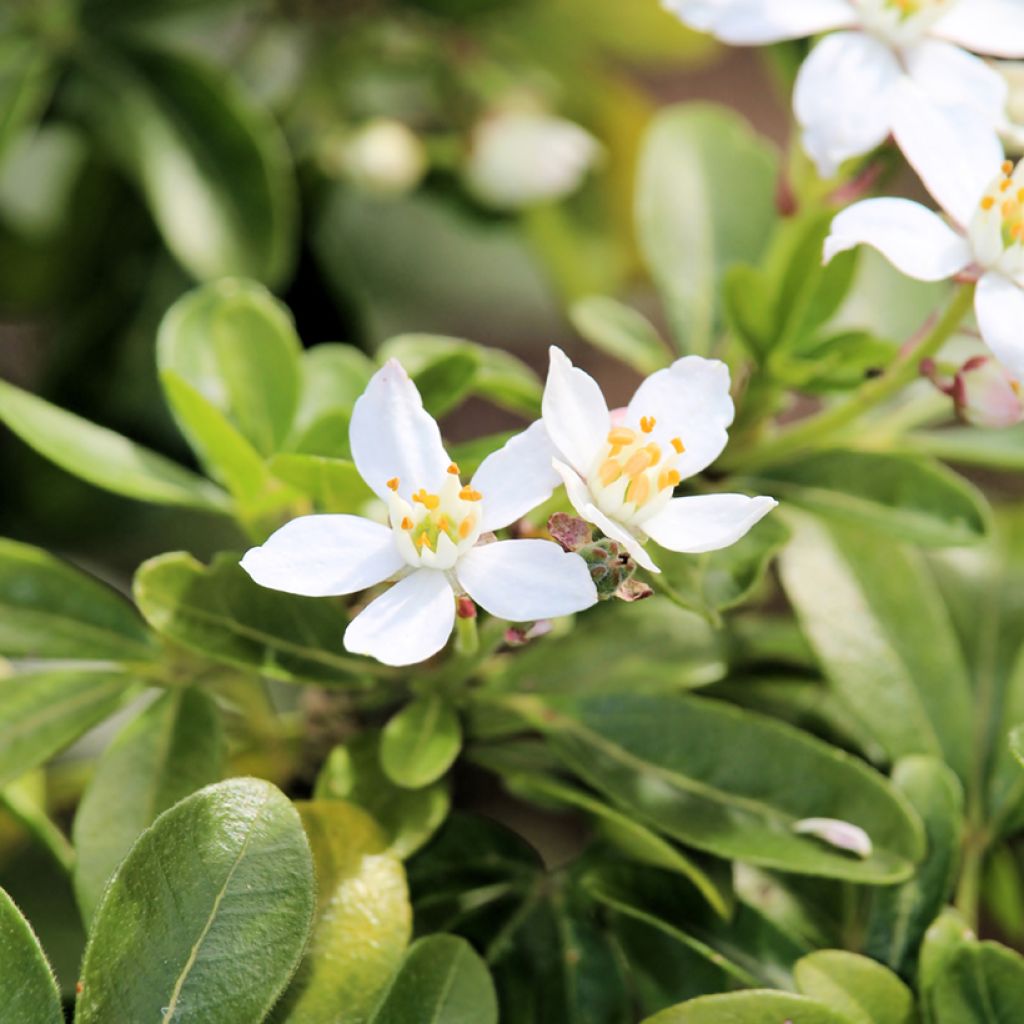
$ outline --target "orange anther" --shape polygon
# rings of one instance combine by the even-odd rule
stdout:
[[[450,475],[459,476],[460,470],[457,464],[453,462],[448,466],[447,471]]]
[[[401,528],[404,530],[410,530],[413,528],[413,524],[412,520],[408,517],[403,517],[401,524]]]
[[[439,496],[431,494],[422,489],[412,496],[412,501],[421,503],[429,510],[433,511],[439,506],[440,502]]]
[[[645,448],[651,458],[651,465],[654,466],[660,462],[662,453],[659,445],[651,441]]]
[[[994,197],[990,196],[985,196],[981,202],[981,208],[986,211],[991,210],[995,205],[996,201]]]
[[[681,474],[675,469],[663,470],[659,476],[658,485],[658,489],[663,490],[667,488],[674,488],[681,480]]]
[[[400,482],[398,477],[393,477],[387,481],[387,487],[393,491],[397,491]]]
[[[651,453],[646,447],[635,452],[629,459],[624,468],[624,473],[632,478],[642,473],[652,465],[654,460]]]
[[[1013,183],[1012,179],[1007,178],[1000,182],[999,189],[1004,192],[1008,190],[1012,187]]]
[[[654,430],[656,423],[656,419],[653,417],[641,417],[640,423],[641,429],[644,433],[650,433]]]
[[[1017,197],[1018,202],[1024,203],[1024,187],[1023,189],[1018,190]]]
[[[430,546],[430,540],[427,532],[423,531],[417,539],[416,544],[421,548]]]
[[[449,528],[449,524],[446,516],[442,514],[437,521],[437,526],[440,531],[447,532]]]
[[[622,447],[630,445],[637,439],[634,431],[625,427],[616,427],[610,431],[607,437],[607,442],[611,445],[617,447]]]
[[[671,441],[672,446],[679,455],[685,452],[685,446],[679,437],[674,437]]]
[[[467,501],[478,501],[482,499],[482,494],[467,484],[459,493],[460,499]]]
[[[474,516],[466,516],[461,522],[458,529],[458,534],[461,539],[465,539],[470,533],[474,524]]]
[[[640,475],[632,479],[627,489],[625,497],[626,501],[634,503],[638,506],[642,506],[650,498],[650,479],[645,475]]]
[[[614,482],[622,476],[622,468],[619,462],[614,459],[607,459],[601,466],[599,470],[599,475],[602,485],[607,486]]]
[[[1010,175],[1014,168],[1013,161],[1007,160],[1002,163],[1001,168],[1002,172],[1006,175]]]

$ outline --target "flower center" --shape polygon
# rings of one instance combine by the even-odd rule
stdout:
[[[897,46],[905,46],[915,41],[943,16],[959,0],[858,0],[864,27],[887,42]]]
[[[997,269],[1018,280],[1024,275],[1024,160],[1015,168],[1010,160],[1002,165],[1000,176],[994,180],[981,200],[969,227],[969,233],[976,261],[986,269]]]
[[[638,429],[622,426],[614,427],[607,436],[605,446],[596,460],[588,477],[589,487],[599,508],[616,521],[638,525],[662,509],[682,477],[675,465],[686,448],[680,438],[674,437],[664,444],[653,439],[656,423],[655,417],[640,417]]]
[[[452,568],[460,555],[473,546],[480,536],[482,494],[470,486],[461,484],[458,465],[452,463],[448,468],[445,480],[437,494],[421,488],[411,495],[411,501],[406,500],[397,492],[401,481],[396,477],[387,482],[391,495],[388,502],[390,522],[400,552],[408,564],[417,567],[425,566],[444,570]]]

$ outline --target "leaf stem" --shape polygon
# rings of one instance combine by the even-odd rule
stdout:
[[[869,410],[894,396],[918,376],[921,361],[935,355],[956,331],[971,308],[974,292],[974,284],[965,284],[958,289],[944,312],[921,338],[907,345],[884,374],[864,384],[854,396],[844,403],[832,406],[817,415],[805,419],[758,446],[726,455],[720,463],[730,471],[749,471],[784,461],[809,448],[820,447],[822,442]]]

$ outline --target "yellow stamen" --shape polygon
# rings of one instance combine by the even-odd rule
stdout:
[[[656,419],[653,417],[641,417],[640,423],[641,429],[644,433],[650,433],[654,430],[656,423]]]
[[[685,446],[679,437],[674,437],[671,441],[672,446],[679,455],[685,452]]]
[[[622,476],[622,468],[619,462],[614,459],[607,459],[601,466],[599,470],[599,475],[602,485],[607,486],[614,482]]]
[[[650,465],[655,466],[661,461],[661,449],[656,443],[652,442],[647,445],[645,450],[650,454],[652,460]]]
[[[450,475],[459,476],[460,474],[460,470],[457,464],[453,462],[448,466],[447,471]]]
[[[988,211],[994,207],[996,202],[995,198],[991,196],[985,196],[980,203],[983,210]]]
[[[650,483],[649,478],[645,475],[640,475],[632,479],[629,485],[625,496],[626,500],[635,504],[639,507],[646,503],[650,496]]]
[[[467,485],[459,492],[459,496],[462,500],[469,501],[480,501],[483,495],[478,491]]]
[[[449,528],[449,524],[446,516],[442,514],[437,520],[437,524],[439,531],[447,532]]]
[[[1024,187],[1023,189],[1018,190],[1017,197],[1018,202],[1024,203]]]
[[[404,530],[410,530],[413,528],[413,524],[412,520],[408,517],[403,517],[401,524],[401,528]]]
[[[419,548],[430,547],[430,540],[427,532],[423,531],[417,539],[416,543]]]
[[[431,494],[422,489],[411,497],[413,501],[423,504],[428,510],[433,511],[439,506],[440,502],[439,496]]]
[[[681,474],[675,469],[663,470],[659,476],[658,485],[658,490],[664,490],[667,488],[674,488],[681,480]]]
[[[647,448],[636,451],[630,458],[624,468],[624,473],[629,477],[633,478],[642,473],[655,463],[651,453]]]
[[[1007,178],[1000,182],[999,189],[1004,192],[1008,190],[1012,187],[1013,183],[1012,179]]]
[[[1002,172],[1006,175],[1010,175],[1012,173],[1014,166],[1012,161],[1007,160],[1002,163],[1001,168]]]
[[[607,436],[607,442],[614,447],[622,447],[630,445],[637,439],[634,431],[625,427],[616,427],[609,432]]]
[[[458,529],[458,534],[461,539],[465,539],[470,533],[474,524],[474,516],[466,516],[461,522]]]
[[[394,477],[387,481],[387,487],[393,491],[397,491],[400,482],[398,477]]]

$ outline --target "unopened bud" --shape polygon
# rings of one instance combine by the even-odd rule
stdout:
[[[402,195],[414,189],[422,179],[427,167],[426,151],[419,137],[403,123],[394,119],[380,118],[367,123],[346,138],[341,145],[338,163],[340,172],[354,184],[367,191],[390,196]]]
[[[511,647],[518,647],[523,646],[532,640],[550,633],[553,627],[549,620],[540,620],[527,627],[515,626],[509,627],[505,633],[505,644]]]
[[[577,551],[587,564],[600,600],[606,600],[616,597],[623,586],[632,579],[637,567],[626,550],[614,540],[606,538],[599,541],[585,545]]]
[[[475,619],[477,616],[477,609],[475,604],[472,599],[467,596],[463,595],[456,598],[456,613],[459,619]]]
[[[932,361],[928,360],[921,365],[922,373],[930,378],[937,387],[952,398],[958,417],[966,423],[981,427],[1006,428],[1021,422],[1024,417],[1024,403],[1022,403],[1020,385],[997,360],[989,356],[977,356],[967,360],[950,380],[944,380],[939,377]]]

